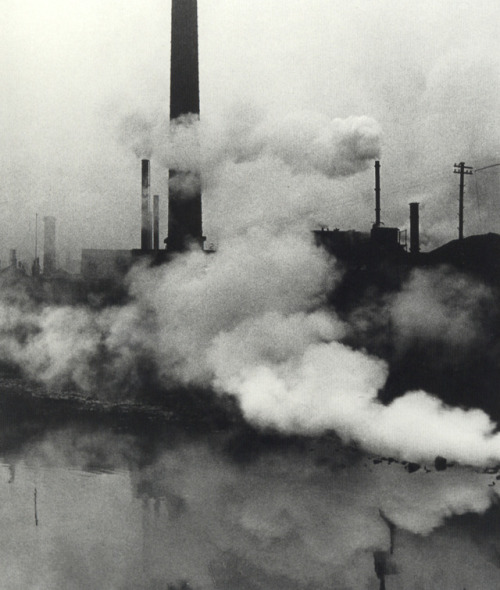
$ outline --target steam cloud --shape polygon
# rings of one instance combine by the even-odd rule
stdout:
[[[246,117],[241,111],[228,114],[231,122],[221,135],[221,128],[214,130],[203,127],[197,115],[188,114],[169,122],[163,113],[148,116],[137,113],[125,115],[117,126],[120,140],[131,147],[137,157],[150,158],[155,154],[166,168],[197,173],[203,170],[210,178],[210,168],[227,160],[239,162],[253,161],[267,155],[281,160],[296,173],[318,173],[330,178],[352,175],[367,168],[372,160],[380,157],[381,128],[375,120],[365,116],[352,116],[345,119],[333,118],[307,111],[298,112],[285,117],[277,115],[248,117],[242,121],[234,121],[238,116]]]
[[[52,386],[69,380],[90,393],[108,379],[140,384],[138,369],[142,359],[154,356],[160,373],[166,381],[208,385],[237,396],[246,419],[259,426],[276,428],[287,433],[316,434],[334,429],[345,442],[356,442],[366,450],[409,460],[430,461],[439,453],[451,460],[477,465],[500,461],[500,435],[494,434],[495,425],[483,411],[448,407],[423,391],[410,392],[385,407],[377,399],[377,392],[384,386],[388,373],[388,362],[342,343],[350,327],[325,305],[324,295],[332,285],[332,277],[340,282],[342,273],[333,271],[325,254],[306,240],[296,240],[287,235],[256,241],[253,251],[247,249],[247,238],[237,238],[210,258],[197,251],[178,258],[171,265],[157,269],[135,269],[130,281],[136,303],[99,312],[70,308],[46,308],[40,313],[16,313],[15,308],[2,308],[12,330],[3,330],[2,355],[17,362],[29,375],[44,380]],[[397,319],[409,291],[426,302],[426,307],[453,324],[452,314],[443,314],[442,292],[436,301],[429,300],[429,286],[435,280],[434,271],[418,271],[391,308]],[[12,331],[23,332],[23,338],[12,338]],[[460,327],[465,319],[456,314]],[[472,293],[483,293],[480,286]]]
[[[289,433],[317,434],[333,428],[346,442],[355,441],[367,450],[384,454],[391,454],[409,460],[430,460],[438,454],[460,462],[477,465],[489,462],[498,462],[500,455],[500,435],[494,433],[496,425],[481,411],[447,407],[439,400],[421,391],[408,393],[385,407],[377,401],[377,391],[384,386],[388,371],[386,362],[349,348],[335,340],[324,343],[335,332],[300,330],[301,341],[298,347],[290,346],[289,334],[296,333],[297,318],[280,319],[274,323],[279,327],[274,334],[287,334],[269,351],[270,339],[262,338],[271,323],[270,317],[262,317],[262,326],[239,326],[233,333],[219,335],[210,354],[216,376],[216,385],[223,390],[238,395],[244,413],[251,421],[264,426],[272,426]],[[286,322],[288,326],[279,325]]]
[[[428,340],[443,341],[453,346],[469,345],[484,338],[486,334],[484,327],[488,325],[489,314],[494,307],[494,295],[491,289],[465,275],[460,275],[445,266],[435,270],[414,271],[401,293],[396,296],[391,309],[391,316],[398,338],[402,341]]]
[[[180,171],[195,173],[200,171],[200,149],[199,128],[200,124],[199,117],[193,114],[183,115],[172,121],[162,113],[145,114],[141,112],[134,112],[122,116],[117,126],[117,132],[119,141],[130,147],[137,157],[149,159],[154,156],[158,158],[166,168],[174,169]]]
[[[317,175],[336,178],[362,170],[379,152],[380,129],[374,121],[363,116],[329,120],[323,116],[304,113],[276,120],[259,116],[241,120],[237,136],[222,132],[218,143],[199,168],[198,121],[188,117],[165,126],[145,119],[129,118],[126,136],[147,136],[153,147],[171,132],[161,155],[166,165],[183,170],[197,170],[212,161],[207,208],[212,198],[228,205],[241,217],[240,222],[226,229],[217,253],[208,257],[197,250],[175,258],[168,266],[152,269],[135,267],[128,278],[132,302],[122,307],[94,311],[82,308],[23,308],[6,300],[1,304],[4,321],[0,348],[3,358],[19,365],[30,377],[44,381],[52,387],[72,384],[90,394],[140,390],[145,367],[155,371],[165,384],[203,385],[236,396],[246,419],[262,428],[275,428],[287,433],[316,434],[334,429],[345,442],[355,442],[365,449],[414,461],[431,460],[440,453],[451,460],[477,465],[500,461],[500,435],[495,434],[495,425],[483,411],[449,407],[419,388],[385,406],[377,399],[390,374],[390,358],[363,344],[362,309],[349,317],[341,316],[328,304],[327,297],[342,281],[342,273],[332,258],[312,244],[304,202]],[[376,321],[389,321],[395,347],[404,348],[404,338],[462,342],[465,350],[477,339],[492,297],[487,288],[449,271],[416,271],[400,293],[383,301]],[[251,206],[239,206],[238,193],[227,181],[229,171],[252,188],[241,193]],[[278,171],[283,180],[268,192],[267,177],[254,173],[265,169]],[[270,214],[253,203],[271,199]],[[273,214],[278,208],[287,213],[288,223]],[[293,183],[302,188],[290,199],[289,188]],[[422,309],[433,322],[420,322]],[[369,330],[374,318],[363,316]]]
[[[381,129],[376,121],[368,117],[331,118],[308,111],[303,111],[286,116],[275,116],[249,118],[244,125],[236,126],[238,133],[237,137],[233,130],[220,148],[225,156],[237,161],[255,160],[263,155],[270,155],[281,160],[297,173],[319,173],[331,178],[351,175],[367,168],[370,162],[380,156]]]

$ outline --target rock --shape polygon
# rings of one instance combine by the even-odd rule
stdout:
[[[446,470],[447,466],[448,466],[446,458],[445,458],[441,456],[436,456],[434,464],[436,471],[442,471]]]

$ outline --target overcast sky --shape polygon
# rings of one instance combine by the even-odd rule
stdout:
[[[201,116],[212,138],[227,133],[228,126],[238,131],[238,120],[258,111],[271,118],[305,111],[328,117],[369,116],[382,128],[382,218],[386,225],[407,226],[408,202],[415,200],[422,202],[421,224],[425,240],[432,246],[456,237],[458,180],[452,165],[462,160],[477,168],[500,162],[500,47],[497,40],[500,6],[496,0],[404,2],[400,0],[199,0]],[[168,117],[170,5],[166,0],[15,0],[0,0],[2,12],[0,65],[1,171],[0,259],[5,260],[8,248],[17,248],[22,259],[33,256],[35,216],[56,215],[60,262],[68,252],[77,258],[82,247],[132,248],[140,245],[140,158],[120,132],[122,121],[132,114]],[[326,179],[320,183],[324,200],[317,218],[330,226],[368,230],[373,220],[373,168],[342,181]],[[467,179],[466,233],[500,232],[500,166]],[[215,241],[234,215],[226,198],[224,211],[209,194],[204,200],[205,233]],[[167,197],[167,171],[152,155],[152,192]],[[307,178],[290,173],[288,185],[300,186],[307,200]],[[262,191],[274,198],[267,178],[262,178]]]

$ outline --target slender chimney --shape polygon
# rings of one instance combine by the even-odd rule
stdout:
[[[43,270],[43,274],[47,276],[53,274],[56,269],[56,219],[52,216],[44,216],[44,247]]]
[[[151,230],[150,192],[150,161],[146,159],[142,159],[142,182],[141,205],[141,250],[146,251],[151,250],[152,243]]]
[[[14,267],[17,267],[17,256],[16,249],[10,249],[10,265]]]
[[[375,200],[376,204],[375,208],[376,218],[374,225],[377,227],[381,225],[380,210],[380,162],[376,160],[375,165]]]
[[[420,250],[419,239],[419,202],[411,202],[410,205],[410,254],[418,254]]]
[[[159,250],[159,195],[154,195],[153,200],[153,248],[155,251]]]
[[[200,109],[199,102],[198,34],[197,25],[197,0],[172,0],[171,45],[170,121],[183,116],[189,116],[195,119],[199,118]],[[168,210],[168,237],[166,241],[168,250],[173,251],[184,251],[193,240],[203,248],[202,221],[201,185],[198,173],[170,170]]]

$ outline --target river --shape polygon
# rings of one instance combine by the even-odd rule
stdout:
[[[275,590],[352,589],[492,589],[500,586],[500,527],[495,468],[488,471],[451,466],[437,470],[435,465],[409,466],[388,458],[371,457],[341,445],[333,434],[316,439],[289,439],[228,429],[205,431],[195,426],[154,419],[138,411],[118,416],[67,406],[59,411],[58,401],[32,407],[28,397],[2,407],[3,434],[0,449],[0,504],[1,588],[6,590],[139,589]]]

